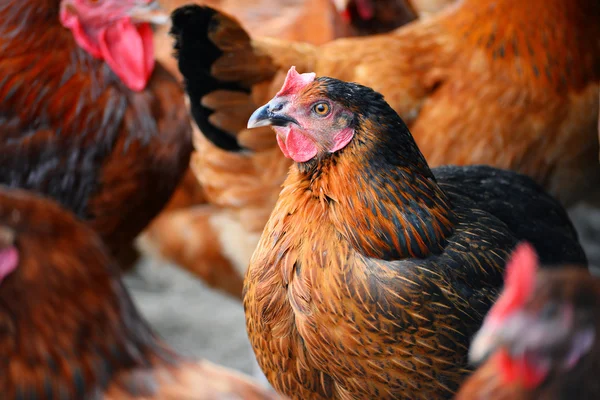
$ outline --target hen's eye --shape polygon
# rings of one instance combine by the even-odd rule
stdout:
[[[324,102],[321,102],[316,104],[313,107],[314,112],[319,115],[321,116],[325,116],[326,115],[330,112],[330,105]]]

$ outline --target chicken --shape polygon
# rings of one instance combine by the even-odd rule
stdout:
[[[393,30],[414,20],[419,16],[408,0],[380,0],[376,1],[368,0],[334,0],[336,7],[359,35],[369,35],[388,32]]]
[[[376,398],[431,399],[450,398],[468,371],[467,357],[468,341],[479,327],[501,284],[504,259],[519,240],[529,240],[539,252],[542,260],[549,263],[587,263],[575,231],[563,207],[527,176],[486,166],[449,166],[430,169],[403,121],[380,94],[367,87],[309,73],[298,74],[292,66],[282,88],[272,100],[252,114],[247,127],[273,126],[282,153],[294,161],[275,207],[250,262],[244,286],[244,306],[249,337],[262,370],[275,389],[291,398],[332,399]]]
[[[273,206],[290,163],[277,149],[272,135],[264,128],[247,130],[245,124],[252,111],[272,97],[283,82],[284,73],[293,63],[301,71],[315,71],[319,74],[365,84],[384,94],[390,104],[408,124],[422,152],[432,166],[485,164],[529,175],[566,205],[580,201],[600,187],[596,125],[598,116],[598,81],[600,77],[600,3],[594,0],[533,0],[525,2],[514,0],[464,0],[431,18],[414,22],[389,34],[370,37],[339,39],[317,47],[302,43],[291,43],[273,38],[251,38],[233,18],[210,8],[191,6],[179,9],[173,15],[173,30],[180,69],[185,78],[194,118],[211,145],[205,145],[194,161],[201,184],[213,193],[210,202],[220,207],[220,213],[228,215],[243,239],[258,237]],[[235,239],[217,234],[224,255],[236,252],[238,270],[244,271],[251,254]],[[231,154],[221,157],[215,146]]]
[[[600,332],[600,281],[584,269],[568,267],[552,270],[539,270],[535,252],[528,244],[521,244],[514,253],[506,269],[506,280],[503,292],[486,317],[483,326],[473,341],[470,353],[472,361],[479,362],[489,354],[493,354],[465,383],[457,396],[457,400],[480,400],[573,399],[591,399],[600,398],[600,385],[596,378],[600,365],[598,332]]]
[[[0,348],[3,370],[0,379],[0,390],[3,398],[118,399],[268,399],[276,398],[240,374],[209,363],[188,360],[178,355],[157,337],[139,314],[118,277],[118,269],[111,259],[99,237],[73,215],[49,199],[35,196],[31,193],[2,186],[0,190]]]
[[[154,63],[151,27],[147,21],[166,22],[151,0],[101,0],[94,2],[83,0],[21,0],[3,1],[0,7],[0,45],[2,52],[0,63],[0,132],[0,183],[48,195],[86,221],[106,242],[112,254],[124,264],[133,261],[132,241],[166,204],[187,168],[192,147],[190,119],[180,84],[159,65]]]

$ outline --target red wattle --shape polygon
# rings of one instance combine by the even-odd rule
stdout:
[[[125,18],[112,25],[100,33],[99,42],[102,57],[116,74],[123,81],[126,86],[135,91],[140,91],[145,88],[153,71],[155,62],[153,44],[153,31],[148,23],[134,25],[129,18]]]
[[[284,155],[288,158],[290,158],[299,163],[302,163],[308,161],[316,156],[318,152],[318,150],[314,142],[298,131],[290,127],[277,129],[285,129],[284,134],[285,138],[281,138],[279,134],[277,136],[277,141]]]

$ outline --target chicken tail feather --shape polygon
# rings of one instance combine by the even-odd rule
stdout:
[[[203,98],[212,93],[232,93],[234,99],[245,96],[250,99],[252,85],[271,78],[277,70],[269,55],[259,53],[254,49],[249,35],[235,19],[210,7],[194,5],[188,5],[173,11],[171,35],[175,38],[174,48],[180,71],[183,76],[189,98],[192,115],[205,137],[218,147],[228,151],[244,151],[244,146],[239,143],[236,137],[237,129],[229,129],[220,123],[218,105]]]

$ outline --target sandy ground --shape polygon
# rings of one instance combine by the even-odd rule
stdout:
[[[250,374],[254,372],[253,358],[245,332],[243,309],[239,302],[212,290],[187,273],[170,265],[162,265],[146,260],[140,264],[135,272],[126,277],[126,283],[131,290],[136,302],[151,324],[166,340],[183,354],[204,358],[228,367]],[[586,207],[580,207],[570,212],[592,265],[600,268],[600,212]]]
[[[250,374],[253,372],[253,362],[251,349],[246,335],[243,308],[240,302],[213,290],[188,273],[171,265],[161,264],[146,260],[139,265],[135,272],[125,277],[125,283],[130,289],[135,301],[150,323],[163,338],[183,354],[200,358],[205,358],[216,363]]]

